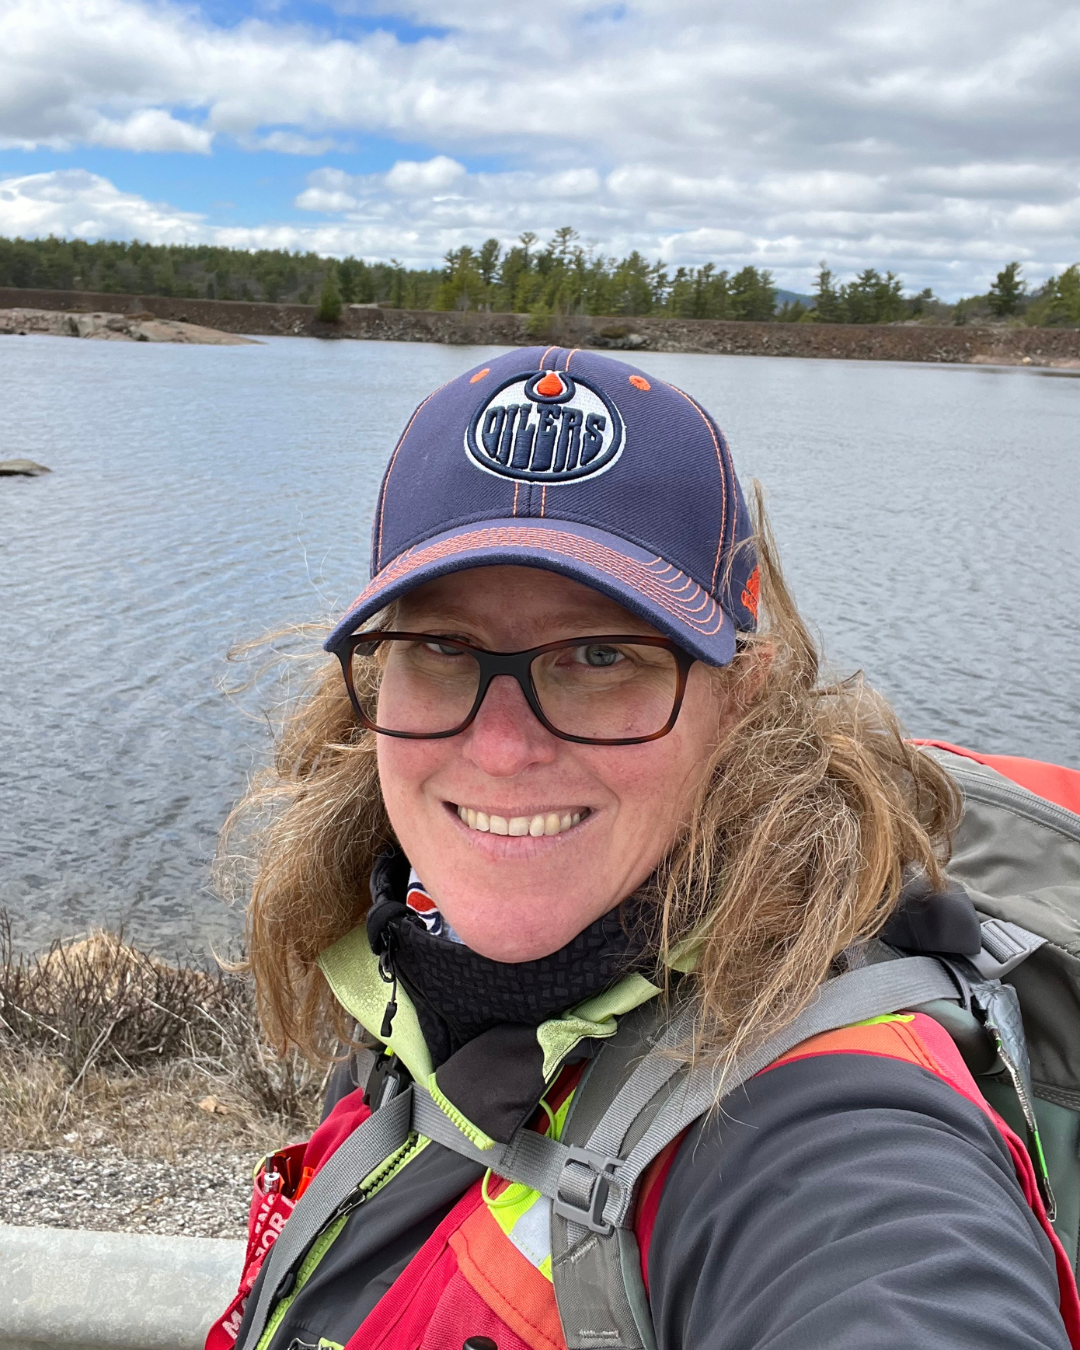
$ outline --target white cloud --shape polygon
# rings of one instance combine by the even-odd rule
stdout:
[[[398,161],[385,176],[385,185],[392,192],[404,195],[418,195],[423,196],[444,191],[456,185],[466,174],[466,169],[462,164],[446,156],[438,156],[425,162],[407,161]]]
[[[91,143],[111,148],[142,152],[165,152],[210,153],[213,134],[205,129],[175,118],[162,109],[145,109],[130,115],[123,123],[102,119],[87,135]]]
[[[249,148],[303,156],[319,156],[335,148],[335,140],[326,137],[315,139],[294,132],[275,130],[261,136],[249,137],[246,142]]]
[[[592,196],[599,190],[601,183],[599,174],[592,168],[577,168],[546,176],[539,181],[538,188],[540,192],[558,198],[572,199]]]
[[[208,236],[202,215],[179,211],[162,204],[152,203],[135,194],[121,192],[105,178],[80,170],[63,170],[0,180],[0,234],[30,237],[52,234],[88,238],[137,238],[149,242],[193,243]]]
[[[1075,259],[1080,157],[1074,130],[1075,72],[1080,61],[1080,10],[1068,0],[1033,0],[1019,25],[1010,0],[943,6],[939,0],[823,0],[802,7],[778,0],[634,0],[624,7],[555,0],[541,7],[515,0],[480,7],[471,0],[380,0],[379,12],[434,26],[438,34],[407,43],[382,30],[347,39],[275,19],[273,6],[230,28],[215,26],[195,7],[162,0],[8,0],[0,9],[0,146],[104,144],[130,150],[208,152],[225,136],[250,149],[316,156],[339,144],[379,137],[422,148],[381,174],[314,173],[295,205],[326,220],[232,232],[235,239],[278,240],[431,263],[449,246],[570,223],[609,252],[635,247],[679,261],[771,261],[786,284],[805,285],[817,259],[827,255],[838,267],[893,266],[916,284],[980,288],[1006,257],[1027,259],[1034,275]],[[337,0],[340,13],[372,10],[366,0]],[[469,171],[480,157],[506,171]],[[169,221],[198,219],[148,205]]]

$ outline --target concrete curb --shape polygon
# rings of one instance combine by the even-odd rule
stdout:
[[[235,1293],[242,1269],[246,1244],[236,1241],[0,1225],[0,1350],[160,1350],[201,1350],[210,1321],[225,1310]]]

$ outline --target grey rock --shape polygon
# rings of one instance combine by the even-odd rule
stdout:
[[[16,458],[14,459],[0,461],[0,475],[40,476],[52,472],[49,468],[26,458]]]

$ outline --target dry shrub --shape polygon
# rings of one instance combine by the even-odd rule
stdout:
[[[15,953],[9,917],[0,911],[0,1147],[47,1147],[61,1140],[84,1142],[97,1134],[132,1151],[164,1156],[209,1142],[251,1142],[259,1136],[270,1147],[284,1134],[309,1129],[316,1118],[323,1075],[295,1053],[280,1059],[265,1046],[257,1024],[250,982],[229,971],[208,972],[168,963],[127,944],[120,935],[99,932],[74,942],[53,944],[44,955],[28,956]]]

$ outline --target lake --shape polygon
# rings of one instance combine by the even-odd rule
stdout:
[[[107,924],[165,953],[203,956],[239,933],[242,919],[211,894],[208,866],[223,816],[269,748],[257,696],[225,694],[227,649],[283,625],[335,615],[365,584],[371,513],[384,463],[409,412],[430,389],[500,349],[273,338],[253,347],[218,348],[0,337],[0,458],[30,456],[55,470],[46,479],[0,479],[0,908],[8,909],[20,947]],[[689,390],[712,410],[729,437],[741,479],[762,479],[791,583],[836,669],[862,668],[893,699],[912,734],[1080,766],[1080,379],[1025,370],[637,353],[634,363]]]

